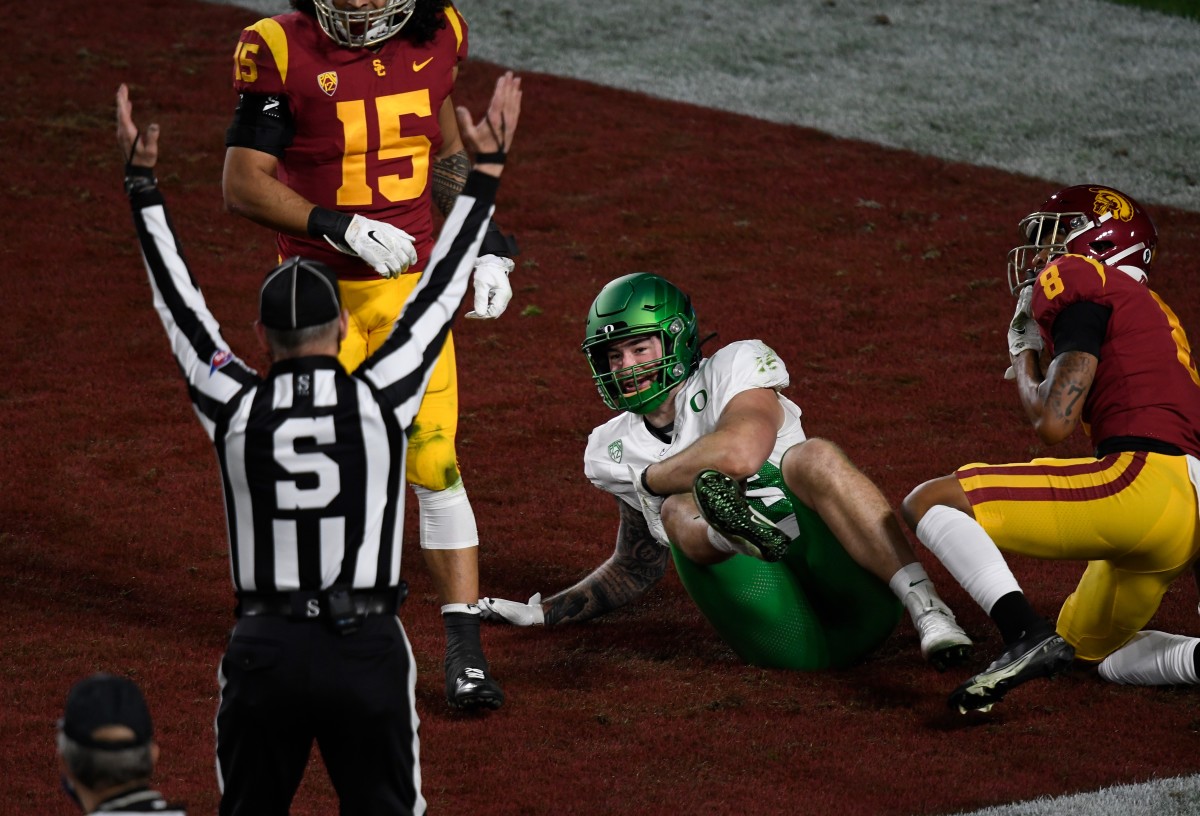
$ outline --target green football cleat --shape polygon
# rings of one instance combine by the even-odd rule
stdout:
[[[777,562],[787,554],[790,540],[786,533],[747,502],[742,485],[732,478],[716,470],[705,470],[698,474],[693,483],[693,495],[701,513],[710,526],[728,539],[744,554],[768,562]]]

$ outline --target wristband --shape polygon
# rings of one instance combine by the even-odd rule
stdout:
[[[490,220],[480,248],[480,255],[492,254],[512,259],[520,254],[519,248],[514,235],[505,235],[500,229],[494,220]]]
[[[504,165],[506,156],[505,145],[505,139],[507,128],[503,114],[501,114],[500,131],[498,135],[489,117],[485,117],[485,122],[492,136],[498,144],[496,151],[477,153],[474,164],[490,163]]]
[[[647,477],[649,466],[642,470],[640,477],[641,486],[645,492],[652,496],[661,498],[663,495],[655,491],[649,486]]]
[[[315,205],[308,217],[307,232],[310,237],[317,238],[327,238],[345,244],[345,236],[353,217],[348,214],[323,208]]]
[[[152,168],[132,165],[127,163],[125,167],[124,187],[128,196],[154,189],[158,183]]]

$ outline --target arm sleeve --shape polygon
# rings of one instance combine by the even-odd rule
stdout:
[[[194,408],[211,441],[220,411],[246,388],[259,382],[257,374],[232,353],[220,332],[220,327],[208,309],[200,289],[189,270],[167,212],[164,199],[155,186],[130,194],[130,201],[141,252],[152,290],[154,306],[167,333],[172,351],[186,381]]]
[[[1052,332],[1055,356],[1070,351],[1085,352],[1099,359],[1100,353],[1106,334],[1111,308],[1088,301],[1079,301],[1066,306],[1055,318]]]
[[[291,146],[295,133],[295,127],[287,96],[244,92],[240,96],[232,122],[226,132],[225,147],[242,147],[254,149],[282,158],[286,149]]]

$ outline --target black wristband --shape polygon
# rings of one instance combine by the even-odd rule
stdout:
[[[345,235],[353,217],[348,214],[323,208],[315,205],[308,217],[307,228],[308,236],[316,238],[323,238],[327,237],[339,243],[345,243]]]
[[[132,195],[154,189],[158,183],[154,173],[153,168],[137,166],[126,163],[124,184],[127,195]]]
[[[649,465],[641,471],[640,480],[641,486],[645,492],[654,497],[662,497],[662,495],[651,488],[648,483],[648,476]]]
[[[494,220],[490,220],[480,248],[480,255],[492,254],[514,259],[519,254],[519,248],[516,241],[515,236],[503,234]]]
[[[484,153],[478,153],[475,158],[474,165],[484,164],[497,164],[504,165],[506,157],[506,152],[502,150]]]

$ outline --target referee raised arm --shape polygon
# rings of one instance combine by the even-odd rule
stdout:
[[[457,112],[464,141],[477,152],[474,168],[443,228],[428,267],[385,344],[350,376],[335,358],[347,324],[334,273],[320,263],[292,257],[269,272],[261,285],[257,331],[273,362],[264,379],[231,352],[188,269],[155,178],[159,129],[155,124],[138,134],[125,85],[117,93],[117,138],[126,160],[125,183],[157,310],[188,388],[196,414],[215,447],[222,477],[238,618],[219,670],[221,696],[217,717],[217,761],[222,814],[286,814],[316,739],[345,813],[406,814],[426,811],[420,785],[418,722],[414,704],[415,664],[396,611],[406,592],[401,567],[406,436],[462,297],[494,207],[495,193],[521,110],[520,80],[507,73],[498,80],[487,113],[477,125],[462,107]]]

